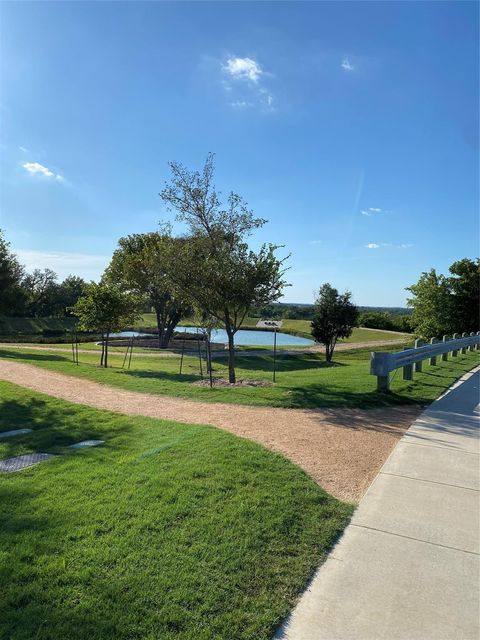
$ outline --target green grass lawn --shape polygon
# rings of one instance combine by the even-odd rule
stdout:
[[[328,495],[294,464],[258,445],[217,429],[138,417],[128,417],[71,404],[0,381],[0,430],[33,427],[31,434],[0,442],[0,459],[33,451],[62,454],[57,458],[20,472],[2,475],[0,487],[0,585],[0,637],[10,640],[232,640],[267,640],[291,607],[311,574],[346,525],[353,509]],[[86,438],[106,440],[103,446],[82,450],[66,449],[67,445]]]
[[[267,387],[208,388],[195,386],[191,383],[200,379],[198,359],[188,355],[184,358],[183,373],[179,375],[179,357],[133,357],[130,371],[121,369],[123,354],[111,353],[109,369],[98,368],[99,354],[80,354],[80,365],[73,365],[69,354],[1,348],[0,357],[9,358],[113,386],[135,391],[189,398],[196,400],[240,404],[298,408],[333,407],[351,407],[368,408],[401,403],[428,403],[437,397],[460,376],[478,363],[480,351],[471,352],[443,362],[439,360],[437,366],[432,367],[425,363],[423,373],[415,375],[414,381],[403,381],[401,369],[394,374],[389,396],[376,392],[376,377],[369,375],[370,350],[336,352],[333,364],[326,363],[322,354],[277,355],[277,384]],[[246,356],[239,353],[237,359],[237,378],[272,380],[272,355]],[[214,362],[214,376],[227,377],[227,359],[219,356]],[[397,345],[390,350],[402,348]]]

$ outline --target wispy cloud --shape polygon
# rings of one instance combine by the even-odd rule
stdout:
[[[365,245],[365,248],[370,249],[378,249],[382,247],[391,247],[399,249],[407,249],[413,247],[414,245],[409,243],[405,243],[396,245],[392,243],[374,243],[372,242]]]
[[[361,209],[361,214],[365,216],[370,216],[381,213],[385,213],[386,211],[380,208],[376,207],[369,207],[369,208],[362,210]]]
[[[28,153],[29,150],[26,147],[19,145],[18,148],[21,152],[26,153]]]
[[[27,162],[22,164],[22,166],[26,171],[32,175],[39,174],[49,178],[53,177],[60,182],[64,181],[64,177],[54,172],[47,167],[37,162]]]
[[[251,107],[256,107],[265,112],[271,112],[275,111],[275,97],[271,91],[265,86],[265,79],[272,76],[272,74],[265,72],[259,62],[249,57],[244,57],[230,56],[225,63],[221,64],[221,70],[224,78],[223,83],[224,89],[229,93],[229,105],[236,109],[243,109]]]
[[[243,109],[248,108],[253,106],[253,103],[245,100],[239,100],[231,102],[230,101],[230,106],[235,107],[233,108]]]
[[[311,240],[310,239],[309,244],[316,245],[322,244],[322,241],[320,240]]]
[[[355,68],[350,62],[348,57],[345,57],[342,61],[341,66],[345,71],[349,71],[350,72],[354,70]]]

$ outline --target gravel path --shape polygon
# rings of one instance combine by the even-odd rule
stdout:
[[[300,466],[331,494],[343,500],[357,502],[366,490],[398,440],[422,410],[417,406],[392,407],[370,410],[336,409],[302,410],[196,402],[190,400],[128,391],[65,375],[23,363],[0,359],[0,378],[33,390],[72,402],[131,415],[139,415],[196,424],[210,424],[242,437],[248,438],[284,455]]]

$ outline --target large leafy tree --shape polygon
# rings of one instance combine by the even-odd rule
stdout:
[[[449,280],[452,297],[452,306],[454,323],[457,331],[475,332],[479,330],[480,298],[480,259],[472,260],[466,258],[455,262],[450,266],[449,270],[452,275]]]
[[[189,235],[181,240],[175,248],[169,261],[170,276],[184,294],[194,302],[195,306],[222,323],[228,336],[229,382],[235,383],[235,360],[234,337],[251,306],[261,306],[278,299],[285,284],[283,277],[283,261],[275,257],[276,245],[265,244],[256,252],[249,248],[246,239],[252,232],[262,226],[267,221],[255,217],[239,194],[231,192],[224,204],[213,184],[214,166],[214,156],[210,153],[202,171],[190,171],[177,162],[170,163],[171,180],[159,195],[169,208],[177,213],[177,219],[187,224]]]
[[[0,314],[9,315],[14,315],[22,311],[24,299],[24,292],[21,286],[21,283],[24,276],[24,269],[10,249],[10,245],[5,238],[3,231],[0,228]]]
[[[411,322],[416,334],[425,338],[440,337],[447,334],[477,331],[479,326],[480,280],[480,264],[479,260],[462,259],[452,264],[449,269],[451,276],[446,276],[437,273],[435,269],[422,273],[417,283],[406,288],[413,296],[406,301],[413,309]]]
[[[189,312],[190,308],[188,301],[169,276],[166,262],[174,252],[170,250],[176,241],[166,230],[162,232],[154,232],[130,235],[119,240],[118,247],[114,253],[110,264],[105,273],[105,280],[118,285],[125,289],[147,297],[148,301],[155,311],[158,332],[159,348],[166,348],[176,325]]]
[[[100,362],[100,366],[108,367],[108,355],[109,339],[112,332],[119,331],[131,324],[140,316],[138,311],[141,301],[136,295],[124,291],[117,286],[110,284],[92,282],[85,287],[84,294],[71,309],[72,313],[79,318],[79,326],[81,330],[97,332],[102,335],[102,348]]]
[[[31,273],[26,275],[22,282],[26,298],[26,315],[30,317],[43,317],[55,315],[59,297],[59,286],[57,280],[57,274],[49,268],[42,269],[36,269]]]
[[[314,317],[311,324],[311,331],[312,335],[317,342],[324,344],[325,348],[325,353],[327,362],[331,362],[336,344],[338,339],[349,337],[357,323],[358,317],[358,309],[351,301],[351,293],[347,291],[341,295],[337,289],[326,283],[321,286],[314,307]]]

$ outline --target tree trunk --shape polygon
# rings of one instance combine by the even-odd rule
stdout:
[[[234,333],[230,330],[227,329],[228,341],[228,358],[229,378],[229,382],[232,384],[236,382],[235,367],[235,362],[234,339]]]
[[[102,331],[101,336],[101,350],[100,367],[103,367],[104,361],[105,345],[104,338],[104,334]]]
[[[104,367],[107,368],[108,366],[108,348],[110,331],[107,331],[105,342],[105,350],[104,363]]]
[[[162,339],[163,335],[164,325],[163,319],[160,311],[158,307],[156,305],[155,309],[157,326],[158,334],[158,349],[162,348]]]
[[[327,344],[326,347],[326,361],[331,363],[333,352],[332,346]]]
[[[206,351],[207,357],[206,361],[207,367],[207,373],[211,373],[212,371],[212,365],[211,344],[211,332],[207,330],[206,335]]]

